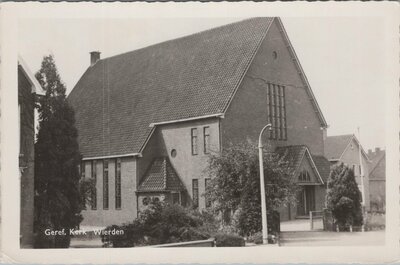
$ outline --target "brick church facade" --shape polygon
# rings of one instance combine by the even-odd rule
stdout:
[[[327,178],[329,174],[329,162],[324,156],[324,141],[327,125],[297,57],[279,18],[253,18],[100,60],[100,52],[92,52],[91,65],[83,75],[68,98],[75,110],[81,152],[83,156],[81,171],[83,177],[95,179],[96,187],[92,202],[83,213],[84,219],[82,225],[103,226],[133,221],[141,209],[153,199],[163,200],[203,209],[210,204],[203,195],[209,178],[205,171],[209,154],[220,151],[227,145],[250,141],[256,142],[262,127],[269,123],[273,126],[272,131],[263,138],[274,151],[289,153],[295,170],[295,177],[302,188],[296,205],[280,209],[281,219],[286,220],[305,215],[311,210],[321,210],[324,206]]]

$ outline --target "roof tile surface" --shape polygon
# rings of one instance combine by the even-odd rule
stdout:
[[[184,186],[181,181],[176,172],[173,168],[169,161],[167,157],[162,157],[154,159],[154,160],[149,168],[146,173],[138,188],[138,192],[142,192],[149,191],[147,192],[162,191],[179,191],[184,190]]]
[[[151,46],[98,61],[94,66],[89,67],[70,94],[68,98],[75,110],[81,154],[85,157],[139,153],[151,131],[150,123],[166,121],[222,113],[226,108],[274,18],[253,18]]]
[[[350,134],[348,135],[330,136],[325,139],[324,146],[325,156],[328,160],[335,159],[333,160],[339,159],[345,150],[350,141],[353,137],[354,136]]]

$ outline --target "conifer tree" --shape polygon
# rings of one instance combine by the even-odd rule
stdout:
[[[359,226],[363,224],[362,210],[361,205],[361,193],[356,182],[353,170],[341,163],[333,167],[330,174],[327,185],[327,194],[326,196],[327,208],[332,211],[333,216],[339,226],[345,226],[354,225]]]
[[[75,125],[74,111],[68,103],[66,96],[66,88],[59,75],[53,56],[49,55],[44,57],[40,69],[35,76],[47,94],[38,100],[39,128],[35,145],[35,222],[34,226],[35,232],[35,248],[65,248],[69,246],[70,240],[69,229],[77,227],[82,219],[80,214],[82,207],[79,184],[80,179],[78,166],[80,162],[80,156]],[[65,231],[65,235],[45,235],[46,228],[55,231]]]

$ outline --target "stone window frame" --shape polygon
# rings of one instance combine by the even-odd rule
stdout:
[[[199,180],[197,179],[192,179],[192,196],[193,206],[194,208],[198,208],[199,206]]]
[[[91,163],[91,176],[93,180],[94,185],[94,189],[92,186],[91,193],[91,209],[93,210],[97,210],[97,186],[96,188],[97,180],[97,171],[96,166],[97,162],[96,160],[92,160]]]
[[[104,159],[103,162],[103,208],[104,210],[108,210],[109,208],[109,166],[108,159]]]
[[[121,179],[121,158],[116,158],[115,161],[115,209],[117,210],[121,210],[122,206],[122,195],[121,184],[122,186]]]
[[[204,150],[204,154],[209,154],[210,152],[210,137],[211,139],[210,132],[210,126],[206,126],[204,127],[203,128],[203,133],[204,147],[203,145]]]
[[[210,208],[212,204],[212,202],[208,195],[206,193],[205,198],[205,206],[206,208]],[[206,192],[209,187],[210,185],[211,178],[205,178],[205,190]]]
[[[269,134],[269,139],[278,140],[287,140],[287,124],[286,109],[286,105],[285,86],[281,85],[275,84],[268,82],[267,85],[267,111],[268,121],[272,126],[271,130]]]
[[[191,128],[191,149],[192,155],[198,155],[198,132],[197,128]]]

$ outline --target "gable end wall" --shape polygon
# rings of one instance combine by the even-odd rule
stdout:
[[[271,141],[274,146],[298,145],[301,144],[307,145],[312,154],[323,155],[323,130],[320,129],[320,122],[318,117],[307,94],[305,86],[302,81],[284,40],[282,34],[279,30],[278,22],[274,21],[270,28],[245,76],[223,118],[221,123],[222,147],[232,143],[237,143],[245,141],[257,141],[260,130],[267,122],[267,113],[266,90],[268,82],[285,86],[286,102],[287,132],[287,141]],[[275,50],[278,56],[276,60],[272,57]]]

